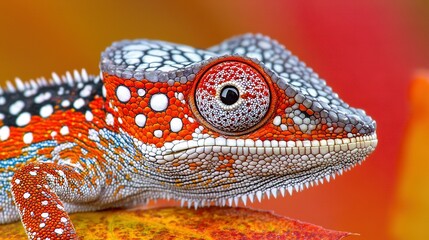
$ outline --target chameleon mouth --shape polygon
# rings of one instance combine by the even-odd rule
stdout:
[[[196,141],[188,141],[167,145],[163,157],[165,161],[189,160],[205,154],[218,155],[232,154],[238,156],[238,160],[243,156],[260,161],[256,156],[261,156],[265,159],[277,159],[277,164],[285,164],[285,166],[301,166],[301,168],[287,168],[274,174],[262,171],[258,173],[248,174],[252,180],[252,185],[210,192],[200,193],[183,192],[177,189],[173,192],[161,194],[155,198],[169,198],[180,200],[182,207],[187,202],[187,207],[209,206],[213,204],[223,206],[227,205],[232,206],[241,200],[245,205],[247,201],[252,202],[256,199],[261,202],[265,195],[268,198],[288,193],[292,195],[293,191],[298,192],[315,185],[321,184],[332,179],[359,164],[376,148],[378,142],[376,132],[369,135],[338,139],[303,141],[257,141],[237,139],[226,139],[222,137],[205,139]],[[253,166],[249,163],[245,166],[244,161],[236,161],[233,167],[240,168],[241,172],[249,172],[253,169],[268,169],[268,168]],[[307,166],[301,164],[306,162],[314,163]],[[270,176],[268,179],[263,176]]]
[[[184,141],[173,144],[175,143],[166,144],[166,150],[163,155],[169,159],[184,154],[192,154],[196,149],[203,148],[204,152],[217,152],[230,153],[232,149],[237,149],[237,153],[231,152],[234,154],[242,155],[255,154],[276,155],[287,155],[292,154],[304,156],[311,154],[316,155],[323,155],[324,159],[331,157],[331,153],[336,152],[344,152],[348,151],[352,154],[356,153],[359,149],[368,149],[368,154],[374,150],[378,142],[376,133],[373,134],[348,138],[321,140],[287,141],[267,140],[263,141],[259,140],[254,141],[250,139],[227,139],[223,137]]]

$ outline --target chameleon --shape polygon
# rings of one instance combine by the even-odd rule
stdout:
[[[361,163],[377,146],[376,123],[364,110],[351,107],[339,97],[325,81],[277,41],[260,34],[243,34],[226,40],[218,45],[205,49],[157,40],[140,39],[115,42],[101,54],[100,75],[88,75],[85,70],[68,72],[61,76],[53,72],[51,79],[40,78],[35,80],[8,82],[0,91],[0,225],[21,220],[29,239],[77,239],[78,235],[69,217],[69,213],[98,210],[117,207],[130,207],[145,203],[152,199],[174,199],[195,208],[213,205],[232,206],[273,196],[289,194],[329,180]]]

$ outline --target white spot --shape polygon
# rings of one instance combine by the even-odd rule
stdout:
[[[42,103],[42,102],[51,98],[51,93],[49,92],[45,92],[47,93],[41,93],[37,96],[36,96],[34,100],[36,104]]]
[[[148,54],[156,56],[165,56],[169,54],[165,51],[157,49],[152,50],[148,51]]]
[[[193,62],[197,62],[202,60],[201,56],[197,54],[193,53],[184,53],[185,56]]]
[[[24,199],[28,199],[30,197],[30,193],[27,192],[23,194]]]
[[[85,114],[85,117],[86,121],[90,122],[91,121],[93,120],[93,115],[91,111],[89,110],[87,110]]]
[[[155,130],[154,132],[154,136],[158,138],[161,138],[163,134],[164,133],[160,130]]]
[[[7,140],[9,138],[10,134],[10,128],[7,126],[2,126],[0,129],[0,140],[3,141]]]
[[[40,203],[44,206],[48,205],[48,201],[45,200]]]
[[[48,104],[41,107],[40,112],[40,116],[44,118],[46,118],[50,116],[53,112],[54,110],[52,106],[53,105]]]
[[[3,120],[5,117],[6,116],[2,113],[0,113],[0,120]]]
[[[63,229],[59,228],[55,229],[54,232],[58,234],[61,234],[65,231]]]
[[[279,126],[281,123],[281,116],[277,116],[273,119],[273,123],[275,126]]]
[[[84,98],[89,97],[91,95],[92,87],[91,85],[86,85],[80,92],[80,96]]]
[[[128,52],[123,56],[125,60],[126,59],[141,58],[143,55],[144,54],[140,51],[131,51],[129,52]]]
[[[36,176],[37,174],[37,172],[35,171],[30,171],[29,174],[33,176]]]
[[[75,109],[79,109],[85,105],[85,101],[81,98],[78,98],[78,99],[74,101],[73,106]]]
[[[70,101],[68,100],[64,100],[61,102],[61,106],[64,107],[69,107],[70,105]]]
[[[15,115],[19,113],[23,109],[25,105],[24,101],[20,100],[19,100],[14,103],[10,105],[9,110],[10,114]]]
[[[15,179],[15,181],[13,181],[17,184],[20,184],[21,180],[20,182],[20,179]]]
[[[106,97],[106,93],[107,93],[105,86],[103,84],[102,89],[102,93],[103,97]]]
[[[163,111],[167,109],[168,103],[168,98],[165,94],[159,93],[160,94],[155,94],[151,97],[150,102],[150,107],[155,111]]]
[[[177,70],[178,69],[169,65],[165,65],[161,67],[157,70],[161,71],[166,72]]]
[[[46,226],[46,224],[44,223],[40,223],[39,227],[42,228]]]
[[[187,62],[188,60],[186,58],[179,54],[174,54],[172,57],[172,58],[175,62],[180,63]]]
[[[172,132],[180,132],[178,131],[182,130],[183,124],[181,119],[179,118],[172,118],[170,122],[170,127]]]
[[[311,96],[316,97],[318,96],[318,94],[316,90],[312,88],[307,88],[307,91]]]
[[[63,126],[60,130],[60,134],[63,135],[68,135],[69,134],[69,130],[68,126]]]
[[[125,103],[129,101],[131,97],[131,93],[128,87],[121,85],[116,90],[116,95],[119,101],[123,103]]]
[[[49,214],[47,213],[43,213],[42,212],[41,217],[45,218],[49,217]]]
[[[23,138],[23,142],[26,144],[31,144],[33,140],[33,134],[30,132],[28,132],[24,134]]]
[[[4,105],[6,103],[6,99],[4,97],[0,97],[0,105]]]
[[[17,118],[16,121],[16,125],[20,126],[21,127],[26,125],[30,122],[31,118],[31,114],[27,112],[25,112],[21,113]]]
[[[146,116],[142,114],[138,114],[137,116],[136,114],[135,121],[136,125],[140,127],[144,127],[146,122]]]
[[[144,63],[162,62],[163,59],[160,57],[148,55],[145,55],[142,60],[143,60]]]
[[[61,217],[60,221],[64,223],[68,222],[67,221],[67,218],[63,217]]]
[[[146,93],[147,92],[143,89],[138,89],[138,91],[137,92],[140,97],[143,97]]]
[[[56,138],[54,137],[58,134],[57,133],[56,131],[52,131],[54,132],[50,132],[52,133],[50,134],[52,138]]]
[[[113,126],[114,124],[114,118],[112,114],[108,113],[106,116],[106,124]]]
[[[259,44],[257,45],[263,49],[267,49],[271,48],[271,45],[266,41],[261,41],[258,43]]]

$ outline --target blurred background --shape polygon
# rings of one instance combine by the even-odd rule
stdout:
[[[420,102],[428,102],[429,88],[425,84],[428,75],[417,71],[429,67],[429,2],[425,0],[401,1],[373,0],[349,1],[336,0],[324,1],[263,1],[241,0],[193,1],[182,1],[22,1],[0,2],[0,84],[17,76],[25,80],[42,76],[50,76],[52,71],[63,73],[68,70],[86,68],[89,73],[97,74],[100,53],[115,40],[141,38],[160,39],[204,48],[214,45],[231,36],[249,32],[266,34],[279,41],[322,76],[335,91],[350,105],[365,109],[378,123],[379,145],[375,152],[360,166],[331,182],[284,198],[272,199],[259,204],[250,204],[251,208],[269,210],[279,214],[333,229],[359,233],[362,239],[421,239],[425,237],[429,223],[428,155],[424,154],[428,146],[429,128],[414,128],[413,116],[419,119],[420,123],[427,126],[429,118],[421,119],[422,107]],[[415,85],[410,92],[410,85],[416,77],[421,83]],[[413,133],[420,134],[420,140],[411,141]],[[420,94],[416,99],[412,97],[416,91]],[[413,102],[418,105],[410,107]]]

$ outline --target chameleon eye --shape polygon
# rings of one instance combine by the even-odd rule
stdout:
[[[204,68],[196,77],[197,81],[194,89],[193,104],[193,109],[198,119],[209,128],[226,135],[239,135],[248,133],[264,123],[270,110],[272,95],[265,73],[252,61],[239,58],[231,58],[229,59],[220,59],[221,61],[215,62]]]

